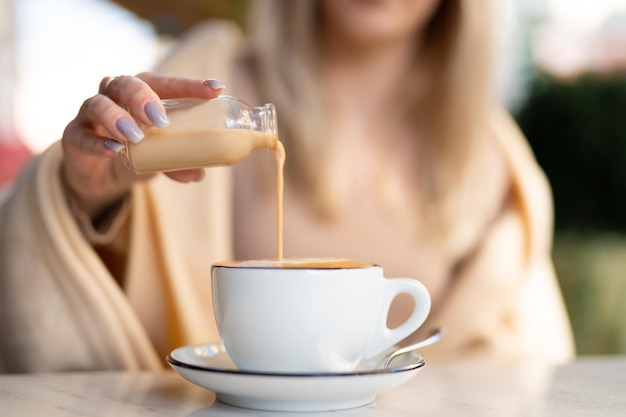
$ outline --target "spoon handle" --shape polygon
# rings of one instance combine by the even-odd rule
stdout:
[[[440,340],[443,335],[444,335],[445,331],[442,327],[439,327],[434,329],[428,337],[414,344],[406,346],[389,353],[379,362],[378,367],[383,369],[388,367],[391,360],[400,355],[431,345]]]

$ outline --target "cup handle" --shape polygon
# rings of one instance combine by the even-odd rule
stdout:
[[[366,359],[370,359],[408,336],[420,327],[426,319],[430,311],[431,305],[431,300],[429,292],[421,282],[411,278],[392,278],[385,279],[379,317],[381,317],[377,330],[373,339],[368,346],[365,355]],[[387,327],[387,319],[391,304],[395,297],[401,293],[406,293],[414,299],[415,307],[409,318],[399,326],[393,329]]]

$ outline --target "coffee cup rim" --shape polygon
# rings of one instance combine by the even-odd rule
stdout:
[[[359,269],[382,268],[378,264],[366,262],[354,261],[347,259],[344,260],[354,262],[358,265],[344,267],[334,266],[325,267],[319,266],[310,266],[306,267],[296,266],[288,263],[289,260],[287,259],[287,264],[281,265],[279,260],[272,260],[230,261],[217,262],[212,265],[212,269],[220,268],[229,269],[248,269],[281,270],[352,270]],[[324,260],[324,258],[312,258],[311,262],[320,262]],[[259,262],[256,264],[241,264],[245,262]],[[267,262],[266,264],[260,265],[261,262]]]

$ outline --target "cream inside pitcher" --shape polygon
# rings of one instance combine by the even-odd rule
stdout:
[[[235,164],[257,149],[275,149],[279,146],[277,136],[277,124],[275,106],[270,103],[257,107],[253,107],[232,96],[223,95],[211,100],[191,98],[162,100],[171,124],[165,128],[152,128],[145,131],[145,138],[139,143],[135,144],[127,142],[121,153],[125,166],[137,173],[165,172],[177,170],[229,165]]]

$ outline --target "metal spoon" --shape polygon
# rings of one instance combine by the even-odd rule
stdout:
[[[440,327],[433,329],[428,337],[414,344],[403,347],[391,352],[384,356],[380,362],[378,363],[377,368],[386,369],[389,365],[392,360],[398,356],[433,344],[441,339],[445,332],[444,328]]]

